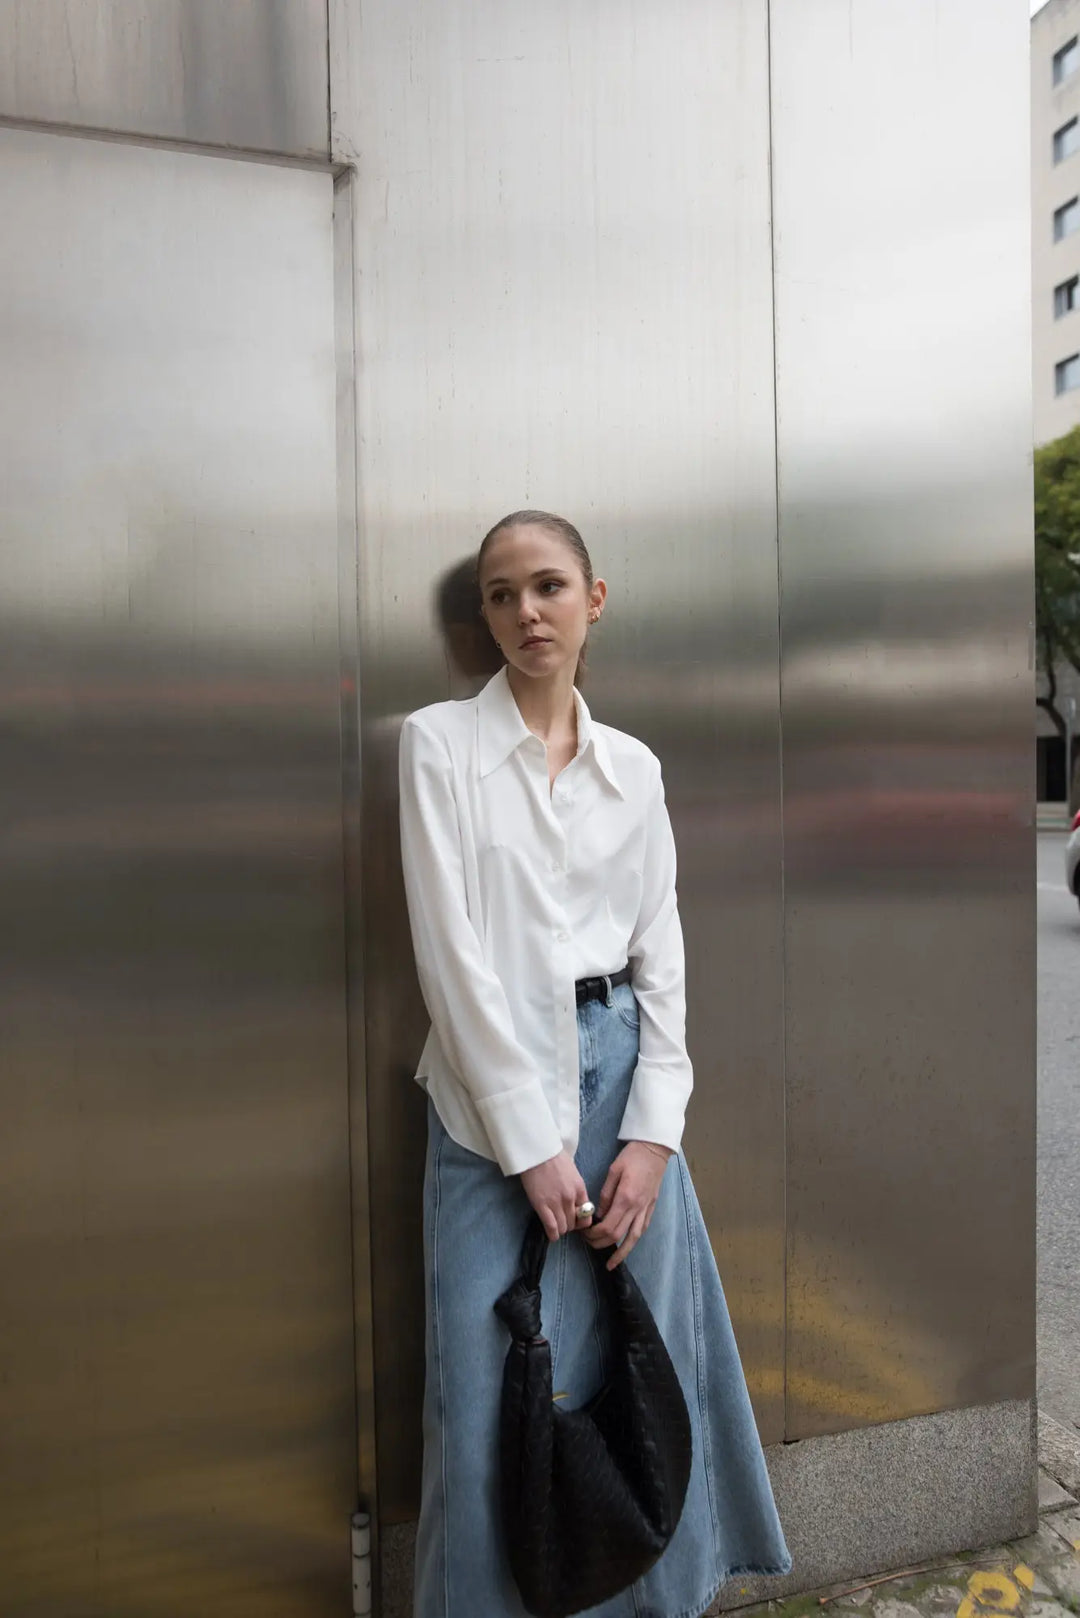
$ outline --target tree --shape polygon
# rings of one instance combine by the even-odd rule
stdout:
[[[1080,425],[1059,438],[1036,449],[1034,459],[1036,631],[1038,668],[1046,678],[1046,694],[1036,698],[1064,739],[1068,727],[1057,707],[1057,670],[1064,661],[1080,672]]]

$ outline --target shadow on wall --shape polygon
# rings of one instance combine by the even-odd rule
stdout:
[[[371,1154],[372,1270],[380,1514],[384,1524],[414,1517],[418,1508],[421,1450],[421,1410],[424,1364],[424,1316],[421,1205],[426,1135],[426,1099],[413,1079],[429,1022],[416,979],[402,875],[398,819],[398,745],[404,714],[396,712],[365,726],[363,738],[364,818],[364,862],[366,1061],[370,1139],[378,1146]],[[434,610],[444,643],[449,694],[470,697],[502,666],[502,657],[481,617],[475,554],[464,557],[440,577],[434,590]],[[380,1240],[379,1233],[393,1230],[393,1239]]]

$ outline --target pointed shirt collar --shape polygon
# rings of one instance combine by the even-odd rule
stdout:
[[[506,665],[486,683],[476,699],[480,774],[485,777],[501,764],[525,741],[534,736],[525,723],[509,685]],[[578,757],[591,753],[601,773],[616,793],[623,796],[613,765],[606,737],[594,724],[585,701],[575,686],[574,695],[577,709]]]

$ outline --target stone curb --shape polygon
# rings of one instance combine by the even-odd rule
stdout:
[[[1039,1410],[1038,1417],[1038,1451],[1040,1467],[1073,1496],[1080,1495],[1080,1432]]]

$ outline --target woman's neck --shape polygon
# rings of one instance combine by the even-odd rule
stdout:
[[[528,729],[545,741],[564,736],[569,729],[576,734],[576,708],[572,670],[560,671],[545,678],[528,678],[508,664],[507,675],[509,685],[523,719]]]

